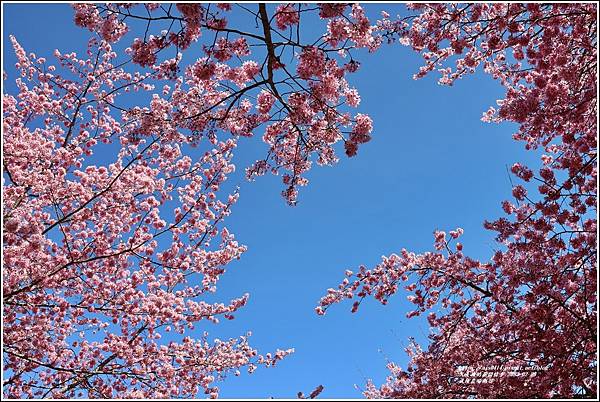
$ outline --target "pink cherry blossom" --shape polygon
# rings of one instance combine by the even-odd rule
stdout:
[[[227,16],[234,6],[225,3],[215,6],[187,3],[165,8],[160,3],[74,4],[74,23],[94,33],[85,55],[56,50],[54,63],[29,54],[11,37],[17,60],[17,92],[3,94],[4,155],[3,210],[3,325],[4,365],[8,372],[3,391],[6,397],[99,398],[132,398],[219,397],[218,383],[229,375],[272,366],[294,351],[287,349],[261,354],[249,345],[248,334],[223,341],[192,332],[206,323],[232,319],[249,301],[248,294],[218,302],[206,302],[231,262],[242,257],[246,249],[224,225],[240,194],[226,182],[235,169],[232,159],[242,137],[260,136],[267,147],[261,159],[247,169],[248,179],[269,172],[281,175],[284,186],[282,195],[289,204],[297,203],[298,188],[309,183],[304,175],[315,162],[320,165],[337,163],[336,146],[338,142],[361,144],[369,140],[373,122],[360,112],[353,120],[346,107],[357,107],[361,97],[345,78],[358,69],[358,60],[345,61],[345,53],[354,47],[372,46],[378,38],[359,6],[324,5],[308,10],[293,4],[280,5],[271,17],[265,4],[253,5],[255,13],[248,16],[250,31],[230,26]],[[283,30],[299,29],[300,11],[318,13],[324,18],[340,18],[348,11],[348,44],[334,49],[329,42],[297,44],[294,38],[282,41]],[[119,41],[128,46],[124,52],[114,50],[110,43]],[[183,52],[194,55],[186,66]],[[322,387],[310,394],[315,398]]]
[[[385,305],[391,296],[405,290],[414,309],[406,314],[408,318],[426,314],[430,326],[429,345],[425,350],[413,341],[406,350],[410,359],[406,369],[391,362],[388,366],[390,374],[383,386],[368,382],[364,395],[370,398],[504,398],[596,397],[597,277],[597,177],[596,44],[597,7],[590,4],[436,4],[411,4],[412,13],[394,19],[386,12],[375,28],[390,43],[397,40],[422,54],[425,64],[414,77],[419,78],[437,69],[441,74],[440,83],[450,85],[481,67],[506,88],[506,97],[484,114],[484,120],[494,122],[509,121],[519,124],[513,139],[524,142],[527,149],[543,148],[542,165],[538,174],[522,163],[515,163],[510,170],[522,184],[516,184],[511,192],[516,202],[504,201],[501,207],[508,216],[484,223],[485,227],[497,233],[497,250],[488,262],[467,257],[461,243],[452,243],[463,234],[462,228],[451,231],[449,240],[444,231],[435,231],[434,251],[418,254],[405,250],[385,258],[371,270],[361,266],[357,273],[346,276],[337,288],[330,288],[315,311],[323,316],[331,304],[356,297],[351,310],[355,312],[365,297],[372,296]],[[498,374],[515,365],[532,368],[536,366],[535,377],[494,376],[493,381],[466,381],[460,370],[466,368],[475,372],[496,366]],[[347,143],[347,152],[352,155],[357,151]]]
[[[300,17],[298,12],[296,9],[294,4],[283,4],[278,6],[275,13],[275,17],[277,28],[281,30],[285,30],[289,27],[298,24]]]
[[[500,203],[505,215],[483,224],[496,233],[497,243],[489,259],[469,258],[461,229],[434,231],[433,252],[415,253],[403,249],[382,259],[379,265],[346,271],[340,284],[327,290],[314,312],[324,316],[331,305],[350,298],[353,313],[369,295],[383,304],[402,291],[413,306],[407,317],[423,316],[431,328],[427,347],[409,342],[407,368],[388,362],[389,376],[381,386],[369,381],[363,394],[370,398],[554,398],[597,397],[597,5],[573,3],[409,4],[400,16],[385,12],[373,24],[360,4],[245,4],[246,23],[231,25],[236,4],[183,3],[167,8],[159,3],[74,3],[74,23],[92,33],[86,54],[55,50],[53,62],[29,53],[11,36],[16,58],[16,90],[3,94],[3,310],[4,396],[11,398],[218,398],[220,380],[278,364],[293,348],[261,354],[249,344],[250,332],[224,341],[196,331],[206,323],[233,319],[251,299],[246,293],[217,302],[207,302],[233,261],[242,258],[246,249],[225,225],[241,194],[228,180],[237,167],[231,162],[238,149],[258,135],[266,148],[245,171],[249,181],[270,172],[281,177],[285,202],[296,205],[300,187],[308,185],[307,172],[316,165],[334,165],[342,149],[351,158],[370,141],[374,123],[368,115],[354,110],[362,100],[347,78],[362,65],[354,57],[383,49],[381,44],[397,42],[421,54],[423,61],[414,78],[438,72],[440,85],[450,85],[480,69],[505,88],[505,96],[483,114],[482,121],[517,124],[514,139],[542,155],[539,169],[514,160],[512,198]],[[460,372],[518,365],[543,367],[533,380],[501,376],[493,382],[463,382]],[[322,32],[306,34],[301,22],[312,16],[321,20]],[[123,53],[110,45],[116,41],[128,48]],[[324,388],[321,384],[308,397],[317,397]]]

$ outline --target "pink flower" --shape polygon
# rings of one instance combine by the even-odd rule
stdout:
[[[275,97],[268,91],[264,90],[262,90],[259,94],[257,98],[257,109],[258,109],[260,113],[264,113],[265,114],[269,112],[273,105],[275,101]]]
[[[282,4],[277,7],[275,15],[276,24],[279,29],[284,30],[293,25],[297,25],[299,21],[300,17],[298,12],[296,9],[294,4]]]
[[[370,117],[366,115],[362,114],[357,114],[355,117],[355,123],[352,129],[350,136],[350,140],[354,143],[359,144],[368,142],[371,138],[369,134],[371,133],[372,129],[372,121]]]
[[[450,236],[454,239],[455,239],[461,236],[464,232],[465,231],[461,228],[456,228],[458,229],[449,232]]]
[[[245,61],[242,65],[242,69],[246,78],[247,82],[248,81],[252,80],[253,77],[259,73],[260,69],[259,65],[254,61]]]
[[[512,167],[511,169],[512,173],[513,173],[523,180],[528,182],[529,181],[533,178],[533,173],[530,169],[523,165],[519,163],[515,163]]]
[[[346,101],[348,105],[353,107],[357,107],[360,103],[361,98],[356,89],[350,89],[345,92]]]
[[[154,41],[144,42],[137,37],[131,47],[132,57],[133,62],[143,67],[151,66],[155,64],[157,59],[156,52],[158,50]]]
[[[527,191],[526,190],[523,186],[519,185],[515,185],[517,186],[513,187],[512,193],[515,198],[516,199],[520,201],[524,200],[527,195]]]
[[[357,153],[358,147],[356,143],[350,140],[349,140],[345,142],[344,146],[346,155],[349,157],[355,156]]]
[[[325,53],[321,50],[315,47],[308,47],[303,49],[299,56],[299,61],[297,69],[298,74],[301,78],[306,79],[310,78],[314,76],[320,76],[324,73],[325,69]]]
[[[342,16],[347,5],[346,4],[324,3],[319,4],[320,9],[319,16],[322,18],[332,18]]]

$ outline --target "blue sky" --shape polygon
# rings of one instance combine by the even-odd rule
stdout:
[[[338,284],[347,268],[353,269],[361,264],[372,266],[380,261],[380,257],[405,248],[419,252],[432,250],[434,229],[450,230],[460,226],[466,231],[462,240],[467,255],[488,260],[494,247],[493,234],[483,229],[482,221],[501,215],[500,201],[509,197],[511,189],[506,167],[518,161],[531,162],[535,156],[510,138],[516,127],[509,124],[496,125],[480,122],[481,114],[504,94],[499,84],[479,73],[448,87],[437,85],[435,75],[415,82],[411,77],[420,65],[420,57],[404,46],[385,46],[375,54],[360,56],[362,68],[348,79],[359,89],[362,99],[359,111],[370,115],[374,121],[373,140],[361,147],[357,156],[348,160],[344,155],[336,167],[314,167],[308,175],[309,186],[301,189],[297,207],[288,207],[280,195],[283,188],[279,177],[265,176],[252,183],[242,183],[240,199],[227,223],[228,227],[248,249],[242,259],[231,265],[219,284],[218,298],[224,300],[250,292],[250,303],[232,320],[218,325],[206,324],[198,326],[197,332],[208,330],[212,337],[231,338],[252,330],[251,343],[262,352],[295,347],[296,353],[272,368],[258,370],[253,374],[230,379],[220,385],[222,398],[294,397],[297,391],[309,392],[321,383],[325,387],[322,398],[357,398],[361,396],[354,384],[362,387],[369,377],[381,384],[387,374],[386,359],[406,364],[404,349],[408,337],[425,338],[428,330],[425,320],[404,318],[410,306],[402,291],[385,306],[368,299],[355,314],[350,314],[350,303],[334,306],[324,318],[314,314],[314,307],[327,288]],[[82,52],[90,33],[73,25],[71,8],[66,4],[4,5],[4,69],[14,82],[14,55],[7,43],[9,34],[15,35],[25,49],[50,58],[54,49]],[[236,160],[240,173],[247,164],[264,155],[265,147],[258,132],[255,138],[241,139]],[[372,17],[383,8],[396,13],[400,6],[370,4],[365,6]]]

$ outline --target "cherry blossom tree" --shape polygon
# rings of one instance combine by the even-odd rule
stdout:
[[[235,6],[256,29],[247,31],[227,23],[232,4],[78,4],[73,5],[76,24],[93,32],[85,56],[56,49],[53,62],[26,51],[14,37],[10,37],[17,57],[16,92],[3,94],[3,324],[4,396],[13,398],[36,397],[152,398],[218,396],[217,382],[228,375],[275,364],[293,350],[259,354],[248,342],[248,335],[223,341],[191,332],[204,327],[204,322],[231,318],[248,301],[248,294],[223,303],[207,303],[226,267],[246,250],[223,225],[238,200],[238,190],[225,185],[235,168],[231,158],[242,138],[260,134],[267,148],[265,157],[246,169],[248,179],[269,172],[282,175],[286,202],[295,204],[298,187],[308,183],[303,175],[313,164],[330,165],[338,160],[334,146],[343,144],[346,155],[355,156],[359,145],[369,140],[373,122],[366,114],[350,114],[361,98],[344,78],[360,66],[353,56],[357,49],[375,50],[380,43],[360,6],[340,4],[313,6],[286,4],[271,9],[263,4]],[[300,19],[309,14],[323,24],[323,35],[302,33]],[[202,57],[185,65],[181,63],[186,50],[194,48]]]
[[[74,4],[75,23],[93,33],[85,56],[56,50],[53,63],[26,51],[11,37],[18,61],[17,92],[3,94],[3,323],[4,395],[10,397],[115,397],[148,398],[218,396],[217,382],[229,375],[275,364],[292,350],[261,354],[249,345],[247,335],[223,341],[193,332],[205,322],[231,318],[249,300],[247,295],[222,303],[207,302],[225,268],[245,251],[223,224],[238,200],[238,190],[226,183],[234,172],[233,155],[238,145],[259,133],[266,146],[265,155],[245,170],[248,180],[267,173],[282,175],[284,199],[292,206],[312,164],[335,165],[340,147],[351,157],[370,139],[373,123],[367,115],[353,112],[361,98],[345,77],[359,69],[358,52],[377,50],[382,43],[398,41],[422,53],[425,61],[417,79],[436,69],[446,86],[481,67],[506,88],[506,98],[484,115],[486,121],[519,123],[515,139],[543,153],[539,174],[516,162],[511,171],[523,182],[513,187],[513,200],[501,204],[508,217],[484,224],[498,233],[498,250],[488,262],[468,258],[458,240],[463,231],[435,232],[435,252],[418,254],[405,251],[386,257],[375,269],[359,268],[323,298],[317,312],[323,314],[332,303],[356,296],[353,311],[370,295],[385,303],[403,282],[416,308],[409,316],[427,313],[432,330],[428,348],[410,347],[411,362],[406,370],[390,363],[391,376],[380,388],[369,382],[366,397],[550,397],[595,396],[597,363],[596,240],[597,119],[596,106],[596,6],[591,4],[415,4],[407,15],[396,18],[386,14],[372,25],[361,6],[340,3],[267,5],[261,4]],[[502,376],[491,381],[466,382],[461,370],[515,365],[542,368],[526,378]],[[322,35],[302,29],[307,17],[322,23]],[[233,8],[249,22],[243,26],[232,26],[228,21]],[[200,58],[184,63],[193,48]],[[308,397],[316,397],[324,387],[319,385]]]
[[[507,217],[485,222],[485,227],[497,233],[497,250],[488,262],[471,259],[458,241],[463,229],[435,233],[435,251],[419,254],[405,250],[385,258],[371,270],[363,266],[355,273],[348,271],[342,283],[322,298],[316,312],[323,315],[331,304],[354,297],[353,312],[365,297],[372,296],[383,304],[403,286],[415,308],[407,317],[425,314],[430,325],[429,345],[424,349],[414,341],[408,349],[410,360],[407,369],[390,362],[388,380],[379,388],[369,381],[364,395],[373,398],[419,398],[488,397],[500,398],[597,397],[597,39],[597,4],[440,4],[412,4],[409,15],[396,18],[385,13],[375,29],[389,42],[398,41],[423,54],[424,64],[414,78],[419,78],[435,70],[441,73],[440,84],[449,85],[480,67],[505,87],[507,96],[482,116],[484,122],[515,122],[520,126],[513,139],[525,142],[526,148],[542,154],[538,173],[518,162],[510,169],[519,182],[513,186],[512,199],[501,203]]]

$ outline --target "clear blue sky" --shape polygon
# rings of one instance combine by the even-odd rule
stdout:
[[[242,185],[240,199],[226,225],[248,249],[241,260],[231,265],[219,284],[218,298],[223,301],[247,292],[251,294],[249,305],[239,312],[233,321],[198,326],[197,333],[206,330],[214,337],[236,337],[248,330],[254,332],[250,342],[263,353],[293,346],[297,352],[273,368],[257,370],[254,374],[231,378],[220,385],[222,398],[294,397],[297,391],[309,392],[321,383],[325,386],[322,398],[361,398],[354,384],[362,387],[368,377],[381,384],[387,374],[386,358],[402,364],[407,361],[403,348],[409,335],[423,340],[427,333],[426,321],[418,319],[407,320],[404,315],[410,306],[401,291],[386,307],[368,299],[356,314],[350,314],[350,303],[334,306],[324,318],[314,314],[314,307],[327,288],[338,284],[346,268],[379,263],[380,257],[405,248],[419,252],[431,250],[434,229],[449,230],[459,226],[465,229],[463,240],[466,253],[477,258],[489,258],[494,245],[492,233],[483,230],[482,221],[501,215],[500,201],[511,196],[506,167],[517,161],[530,162],[536,157],[510,138],[516,127],[507,124],[493,125],[480,122],[481,114],[504,93],[498,83],[479,73],[449,88],[438,85],[434,76],[418,81],[411,79],[420,64],[420,57],[401,45],[384,46],[378,53],[360,57],[362,66],[359,72],[350,76],[350,82],[359,89],[362,99],[359,111],[370,115],[374,121],[373,140],[359,149],[358,156],[350,159],[343,156],[336,167],[315,167],[308,175],[310,186],[301,189],[298,206],[289,208],[279,194],[283,188],[279,177],[267,176]],[[82,52],[90,34],[72,24],[72,11],[67,4],[4,5],[4,71],[8,73],[7,90],[13,89],[15,59],[8,41],[8,34],[14,34],[26,50],[52,59],[53,49]],[[236,161],[240,172],[249,163],[263,156],[266,149],[258,134],[255,138],[241,140]],[[401,6],[369,4],[365,6],[373,17],[383,8],[396,13]]]

